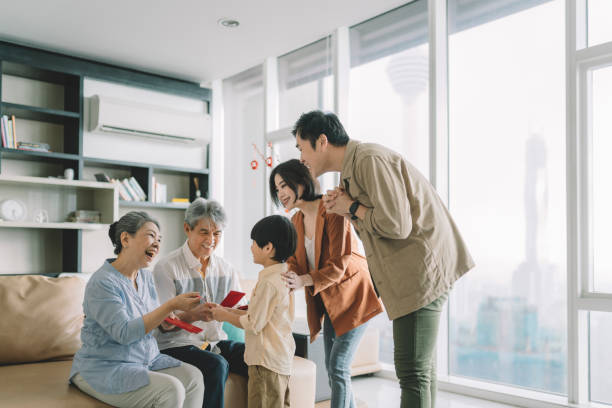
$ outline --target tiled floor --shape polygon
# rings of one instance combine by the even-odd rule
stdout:
[[[378,377],[374,377],[362,376],[353,378],[353,389],[358,402],[358,408],[392,408],[399,407],[400,399],[400,388],[396,381]],[[510,406],[477,399],[455,394],[444,392],[438,392],[437,404],[436,408],[509,408]],[[329,407],[329,403],[319,403],[315,408],[325,408]]]

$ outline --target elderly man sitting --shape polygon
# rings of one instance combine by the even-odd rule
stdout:
[[[226,223],[226,213],[217,201],[198,198],[190,205],[185,214],[184,227],[187,239],[183,245],[160,260],[155,267],[153,273],[160,304],[180,294],[190,292],[200,292],[203,302],[197,307],[188,312],[176,312],[178,317],[203,329],[201,333],[195,334],[184,330],[158,331],[156,336],[161,352],[198,367],[204,376],[204,408],[224,408],[224,386],[230,371],[247,377],[248,369],[244,361],[244,343],[226,340],[227,336],[222,329],[222,323],[211,321],[211,314],[205,303],[211,302],[219,304],[231,290],[241,291],[238,272],[224,259],[215,255],[214,252],[222,236],[222,231]]]

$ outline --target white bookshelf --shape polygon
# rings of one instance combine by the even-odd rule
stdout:
[[[0,221],[0,228],[29,228],[52,229],[69,229],[92,230],[100,230],[109,227],[109,224],[87,223],[65,222],[50,222],[42,223],[27,221],[14,222],[10,221]]]
[[[118,218],[118,193],[113,184],[101,182],[25,176],[12,176],[0,175],[0,201],[8,199],[16,199],[25,204],[27,210],[26,219],[19,221],[0,220],[0,228],[34,228],[57,229],[75,229],[90,230],[101,229],[107,226]],[[78,210],[93,210],[100,211],[101,217],[101,223],[97,224],[67,222],[66,219],[70,212]],[[32,219],[34,213],[39,210],[45,210],[49,217],[49,222],[42,223],[36,222]]]

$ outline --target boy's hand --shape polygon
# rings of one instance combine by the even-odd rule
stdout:
[[[200,321],[207,322],[213,320],[213,318],[211,308],[211,303],[202,303],[194,308],[191,312],[195,314]]]
[[[225,311],[223,307],[215,303],[206,303],[207,308],[208,307],[210,315],[212,320],[221,321],[223,321],[222,316]]]

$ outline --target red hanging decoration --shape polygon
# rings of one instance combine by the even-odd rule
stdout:
[[[270,156],[266,158],[266,162],[267,166],[271,168],[273,165],[273,160],[271,156]]]
[[[257,160],[252,160],[250,164],[252,169],[255,170],[258,168],[258,164]]]

